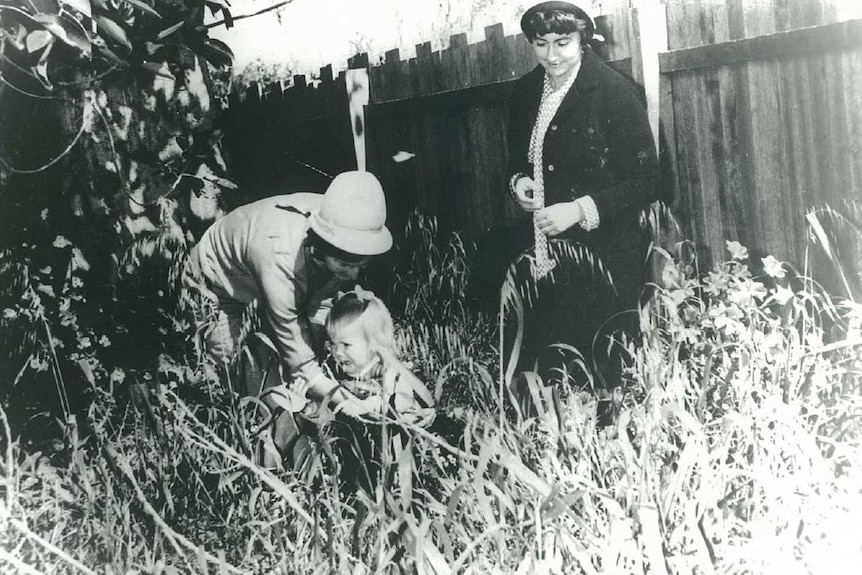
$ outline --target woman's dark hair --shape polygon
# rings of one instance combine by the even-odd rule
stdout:
[[[579,17],[572,11],[560,9],[551,9],[549,10],[537,10],[526,14],[522,22],[522,29],[527,38],[531,43],[539,36],[550,33],[561,34],[579,33],[581,37],[581,46],[587,47],[593,36],[593,27],[589,20]]]
[[[308,229],[306,237],[308,244],[311,248],[312,256],[322,261],[326,255],[330,256],[347,263],[354,263],[368,260],[370,256],[359,255],[353,254],[340,249],[325,241],[311,229]]]

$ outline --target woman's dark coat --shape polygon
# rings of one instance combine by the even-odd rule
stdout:
[[[560,340],[582,347],[589,344],[602,321],[619,310],[634,309],[644,282],[644,267],[648,238],[638,223],[640,212],[658,197],[659,168],[654,143],[645,108],[632,82],[605,65],[591,50],[586,49],[576,81],[562,102],[547,131],[544,143],[544,181],[546,206],[588,195],[595,201],[600,217],[600,227],[587,233],[578,224],[559,237],[582,243],[596,253],[611,273],[618,294],[582,279],[570,278],[572,286],[554,297],[545,319],[537,309],[539,332],[537,344],[544,345]],[[516,82],[510,100],[508,181],[517,172],[533,177],[533,168],[526,157],[543,90],[544,68],[538,66]],[[509,239],[521,243],[518,252],[532,245],[532,219],[526,214],[524,220]],[[567,276],[559,273],[557,284],[567,284]]]
[[[597,206],[601,223],[597,230],[585,233],[580,226],[565,236],[607,253],[637,247],[642,237],[637,224],[639,212],[657,198],[659,171],[653,138],[645,109],[631,82],[602,63],[592,50],[586,50],[575,83],[562,102],[546,134],[544,145],[544,181],[546,206],[590,194]],[[527,153],[542,94],[544,68],[538,66],[516,82],[510,100],[509,145],[509,176],[519,172],[532,176],[533,168],[527,159]]]

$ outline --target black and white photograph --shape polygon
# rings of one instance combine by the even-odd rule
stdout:
[[[862,176],[862,0],[0,0],[0,574],[112,575],[856,575],[862,564]]]

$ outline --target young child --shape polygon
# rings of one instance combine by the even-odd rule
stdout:
[[[387,458],[397,457],[407,444],[410,426],[428,427],[434,421],[435,415],[433,396],[425,385],[397,357],[393,320],[385,304],[371,292],[357,287],[352,291],[338,295],[331,308],[326,324],[330,357],[334,364],[331,371],[339,385],[336,391],[342,397],[333,409],[336,417],[327,419],[324,442],[328,439],[339,464],[340,484],[349,491],[360,487],[370,492]],[[293,468],[302,474],[312,460],[310,456],[320,423],[317,401],[308,401],[302,410],[294,414],[296,425],[294,435],[282,443],[294,445],[288,450]],[[298,396],[303,396],[309,387],[299,384],[290,391]]]
[[[335,410],[358,413],[362,419],[391,420],[427,427],[434,419],[433,396],[427,388],[397,357],[393,320],[385,304],[370,291],[365,291],[358,287],[354,290],[340,295],[333,304],[326,323],[330,354],[336,365],[337,378],[349,394],[355,397],[342,402]]]

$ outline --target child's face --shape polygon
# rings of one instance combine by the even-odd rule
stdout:
[[[374,358],[374,353],[372,347],[365,337],[358,320],[341,327],[335,333],[330,333],[330,349],[334,359],[342,370],[349,376],[359,376]]]

